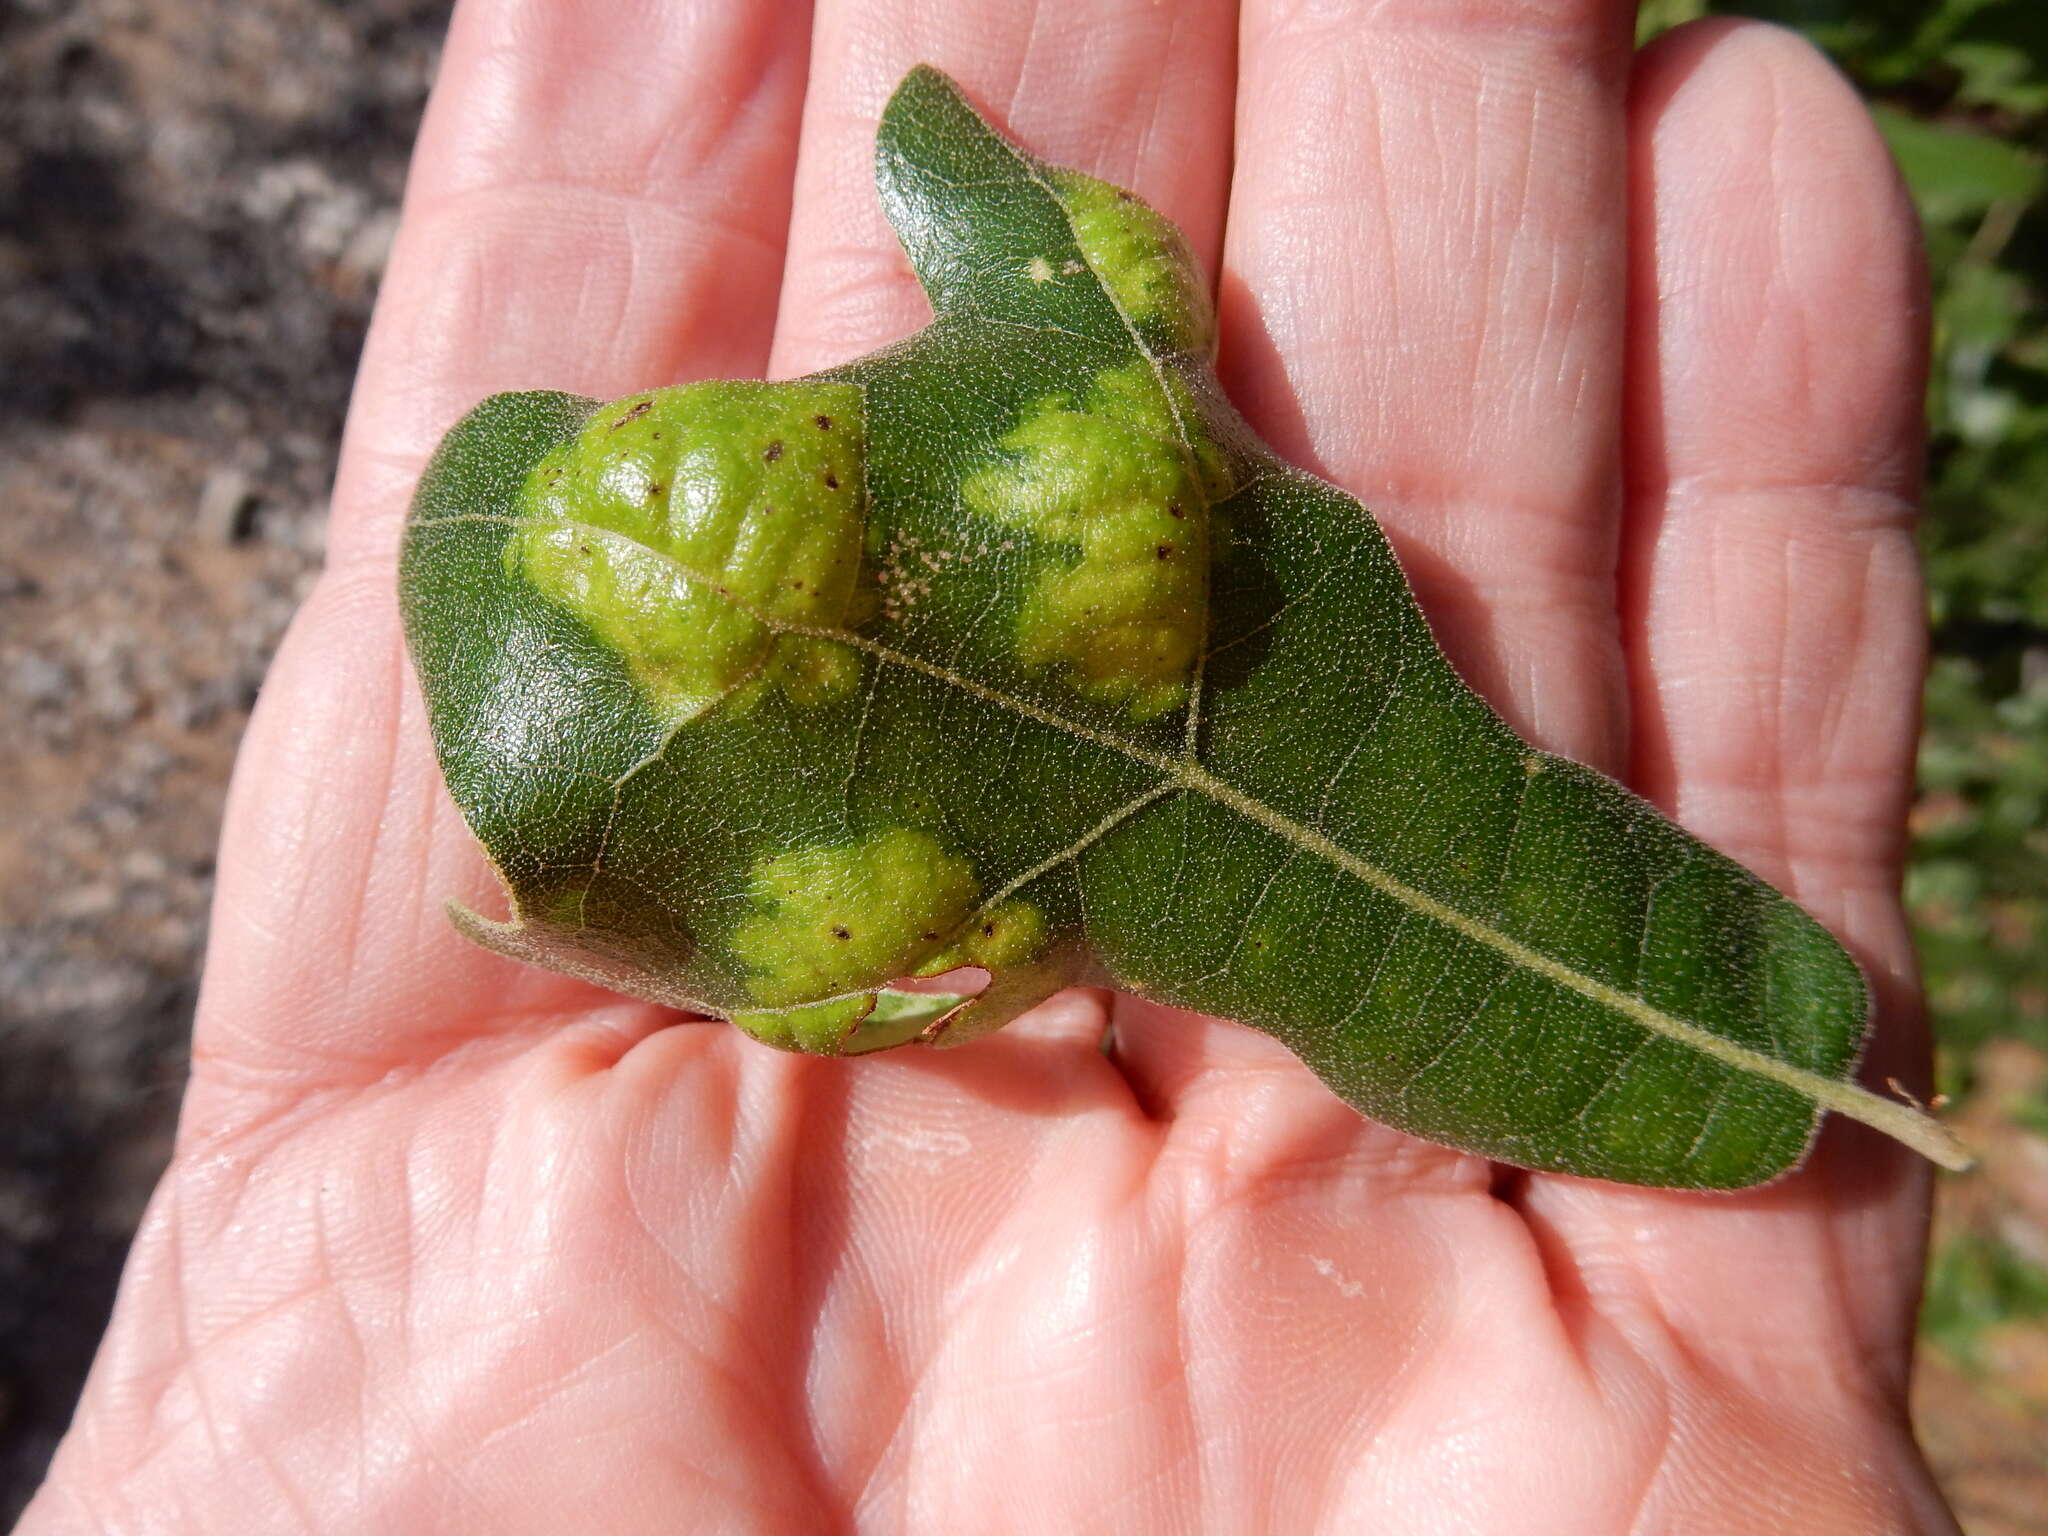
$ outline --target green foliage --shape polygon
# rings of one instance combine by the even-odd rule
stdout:
[[[1941,1245],[1931,1259],[1921,1314],[1922,1335],[1964,1365],[1978,1365],[1979,1344],[1986,1332],[2001,1325],[2048,1318],[2048,1273],[1987,1234],[1965,1230]]]
[[[1353,499],[1274,457],[1220,396],[1207,317],[1180,237],[1129,196],[1037,161],[1000,139],[940,74],[920,68],[897,89],[878,132],[879,191],[936,313],[918,337],[810,380],[651,392],[606,405],[543,393],[494,397],[456,427],[422,480],[407,535],[401,585],[408,631],[452,793],[506,880],[511,921],[459,920],[480,943],[632,993],[725,1016],[770,1044],[829,1054],[971,1038],[1071,982],[1099,976],[1169,1004],[1239,1019],[1274,1033],[1350,1103],[1391,1126],[1510,1162],[1640,1183],[1732,1188],[1775,1176],[1802,1154],[1822,1105],[1949,1156],[1928,1121],[1845,1084],[1867,1013],[1863,979],[1830,935],[1788,900],[1602,775],[1524,745],[1443,658],[1379,528]],[[923,993],[895,984],[967,963],[992,975],[979,996]]]
[[[1935,642],[1909,894],[1921,937],[1947,1083],[1966,1086],[1969,1053],[1986,1038],[2011,1033],[2048,1047],[2048,303],[2048,174],[2048,52],[2048,17],[2035,5],[1977,6],[1913,42],[1879,72],[1904,104],[1921,97],[1918,120],[1897,107],[1881,117],[1923,212],[1933,284],[1936,352],[1930,385],[1930,479],[1924,531]]]

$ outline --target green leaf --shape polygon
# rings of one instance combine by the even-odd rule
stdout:
[[[2045,169],[2040,157],[2020,147],[1980,133],[1928,123],[1880,105],[1872,113],[1925,217],[1935,221],[1980,214],[1998,202],[2027,203],[2040,193]]]
[[[1980,1343],[1994,1329],[2048,1316],[2048,1273],[1990,1233],[1966,1230],[1953,1236],[1931,1253],[1920,1319],[1921,1333],[1966,1368],[1982,1368]]]
[[[996,136],[941,74],[920,68],[897,89],[879,130],[878,184],[937,318],[908,343],[806,380],[661,388],[606,405],[545,392],[488,399],[451,432],[421,483],[404,547],[402,603],[448,786],[510,892],[508,922],[456,912],[462,930],[491,948],[647,998],[725,1017],[778,1047],[829,1052],[970,1041],[1076,980],[1095,979],[1269,1030],[1357,1108],[1402,1130],[1522,1165],[1646,1183],[1719,1188],[1767,1180],[1800,1158],[1824,1104],[1946,1153],[1932,1124],[1847,1086],[1868,1006],[1856,966],[1811,918],[1608,779],[1520,742],[1445,662],[1377,525],[1354,500],[1266,451],[1216,389],[1210,304],[1177,230],[1122,191],[1034,160]],[[989,984],[931,995],[898,983],[976,967]]]

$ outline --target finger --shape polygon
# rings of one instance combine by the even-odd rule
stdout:
[[[402,225],[362,365],[337,492],[335,551],[344,557],[360,543],[387,553],[423,459],[455,417],[489,392],[545,386],[603,398],[682,377],[759,375],[772,325],[802,92],[808,17],[800,5],[675,5],[639,0],[595,14],[538,0],[472,0],[458,9],[416,152]]]
[[[1812,905],[1846,895],[1890,899],[1898,879],[1905,803],[1910,789],[1924,638],[1912,522],[1920,456],[1923,310],[1913,215],[1867,114],[1818,58],[1788,37],[1759,28],[1721,26],[1678,35],[1646,57],[1638,107],[1645,149],[1637,190],[1644,221],[1634,342],[1625,621],[1636,723],[1632,779],[1699,832]],[[1739,93],[1727,75],[1745,57],[1760,69]]]
[[[200,1083],[300,1081],[303,1073],[378,1073],[395,1059],[422,1059],[475,1032],[494,1008],[550,1008],[563,997],[460,942],[441,913],[447,898],[490,904],[492,881],[440,786],[398,631],[391,566],[407,500],[432,443],[477,398],[499,388],[549,386],[601,395],[701,373],[757,373],[766,358],[802,92],[808,16],[784,5],[676,6],[646,0],[593,13],[534,0],[473,0],[459,8],[415,160],[402,225],[359,378],[335,496],[331,570],[278,657],[239,764],[224,839],[214,932],[194,1053]]]
[[[1222,285],[1222,364],[1228,390],[1277,448],[1361,495],[1385,525],[1460,671],[1545,745],[1616,768],[1624,714],[1612,585],[1619,464],[1624,189],[1621,177],[1630,6],[1611,0],[1400,0],[1358,11],[1246,0],[1242,30],[1237,149]],[[1183,1014],[1141,1009],[1118,1019],[1117,1057],[1142,1099],[1200,1126],[1244,1111],[1250,1082],[1279,1125],[1320,1126],[1355,1117],[1268,1038]],[[1470,1163],[1388,1133],[1369,1153],[1400,1174],[1470,1181]]]
[[[1275,445],[1361,496],[1385,525],[1447,650],[1466,677],[1540,744],[1608,768],[1619,766],[1624,714],[1612,593],[1624,270],[1623,108],[1634,5],[1612,0],[1402,0],[1356,9],[1248,0],[1243,27],[1237,156],[1222,293],[1225,383]]]
[[[1180,224],[1213,272],[1230,173],[1230,108],[1234,51],[1235,0],[1160,5],[1154,0],[1047,0],[1023,7],[990,0],[822,0],[818,7],[785,281],[772,368],[779,377],[839,363],[913,330],[929,314],[880,209],[873,182],[874,128],[893,85],[919,61],[952,73],[975,103],[1035,154],[1110,180],[1147,200]]]
[[[1894,993],[1911,965],[1896,898],[1899,823],[1910,775],[1920,657],[1920,597],[1908,517],[1916,473],[1922,325],[1915,224],[1878,136],[1857,99],[1816,53],[1790,35],[1753,24],[1712,24],[1673,33],[1644,55],[1633,103],[1637,248],[1625,609],[1638,726],[1637,779],[1697,833],[1771,877],[1838,931]],[[1897,1389],[1910,1327],[1922,1182],[1896,1147],[1829,1137],[1806,1174],[1751,1197],[1702,1199],[1535,1179],[1522,1202],[1569,1272],[1659,1348],[1706,1351],[1735,1383],[1760,1390],[1793,1378],[1855,1389],[1865,1370]]]

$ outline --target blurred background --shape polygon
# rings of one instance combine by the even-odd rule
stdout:
[[[106,1315],[129,1234],[169,1147],[203,935],[218,814],[233,750],[272,648],[319,562],[334,452],[356,356],[395,223],[406,157],[435,65],[448,0],[5,0],[0,7],[0,783],[9,787],[0,829],[0,1526],[13,1522],[62,1431]],[[2048,5],[2037,0],[1647,0],[1641,35],[1712,12],[1761,15],[1798,27],[1831,53],[1869,98],[1923,211],[1935,281],[1937,350],[1929,403],[1933,450],[1925,532],[1935,644],[1909,885],[1941,1044],[1940,1080],[1984,1165],[1942,1180],[1915,1407],[1921,1434],[1971,1536],[2048,1533]]]

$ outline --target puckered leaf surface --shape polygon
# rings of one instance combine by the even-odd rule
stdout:
[[[996,136],[941,74],[920,68],[895,93],[880,127],[877,174],[885,205],[936,310],[933,324],[898,347],[803,381],[690,385],[603,403],[538,392],[489,399],[451,432],[422,482],[405,542],[402,603],[446,778],[512,898],[508,922],[456,913],[480,943],[626,992],[726,1017],[771,1044],[829,1053],[971,1040],[1071,982],[1094,978],[1272,1032],[1352,1105],[1392,1126],[1513,1163],[1649,1184],[1732,1188],[1770,1178],[1800,1158],[1824,1104],[1930,1142],[1932,1128],[1847,1086],[1868,1009],[1858,969],[1821,927],[1782,896],[1600,774],[1522,743],[1450,669],[1375,522],[1355,500],[1272,456],[1217,391],[1209,304],[1176,230],[1118,189],[1036,161]],[[969,968],[988,974],[986,990],[923,992],[891,983]]]

